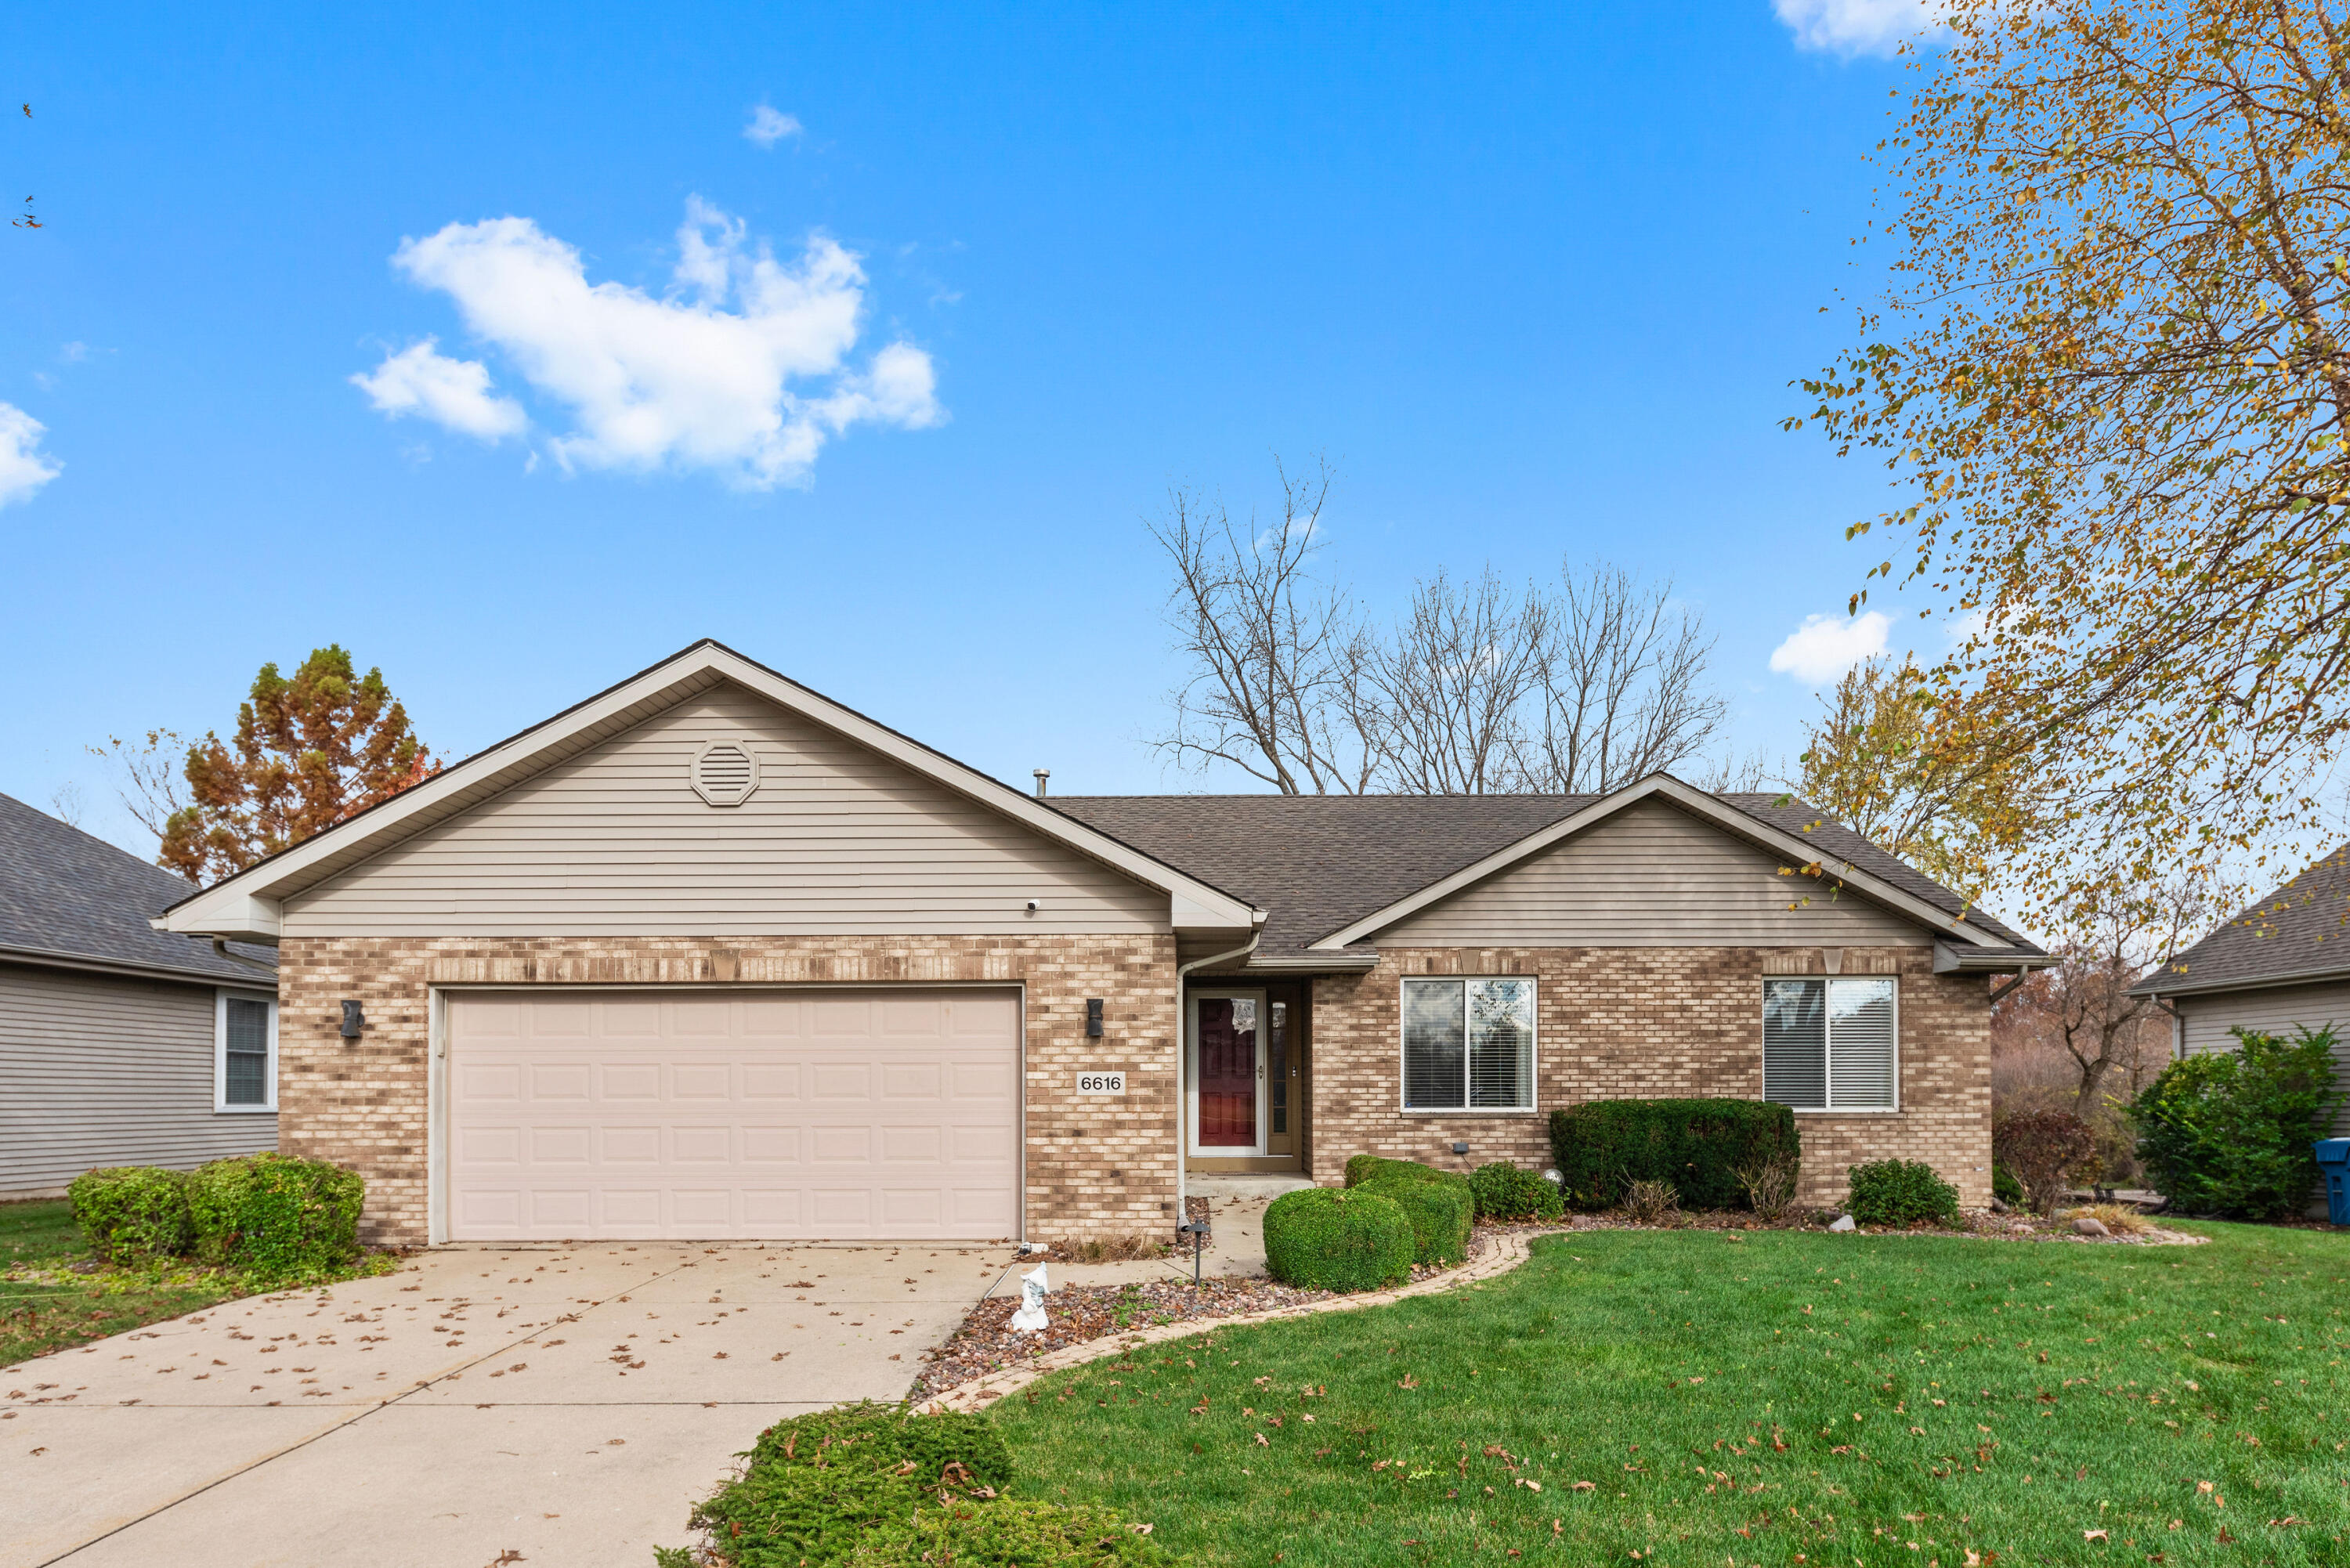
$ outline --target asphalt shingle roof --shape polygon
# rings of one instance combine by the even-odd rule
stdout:
[[[1259,950],[1268,955],[1297,952],[1327,935],[1602,799],[1598,795],[1198,795],[1061,796],[1047,802],[1073,817],[1268,911]],[[1816,841],[1830,867],[1846,860],[1943,910],[2030,949],[2030,943],[1942,886],[1804,804],[1774,794],[1736,794],[1717,797],[1749,816]]]
[[[36,954],[175,971],[196,977],[275,986],[276,953],[266,947],[229,944],[244,961],[222,958],[208,942],[151,929],[147,920],[190,893],[190,885],[175,875],[4,794],[0,795],[0,950],[15,954]]]
[[[2350,971],[2350,845],[2324,856],[2299,876],[2230,919],[2169,963],[2145,976],[2133,991],[2165,994],[2272,982],[2281,979]]]

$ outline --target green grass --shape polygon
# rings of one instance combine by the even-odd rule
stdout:
[[[88,1261],[87,1244],[65,1199],[0,1203],[0,1367],[239,1297],[281,1287],[289,1282],[262,1279],[238,1271],[205,1268],[177,1261],[139,1267],[105,1267],[82,1274],[70,1267]],[[333,1279],[378,1272],[395,1265],[387,1254],[369,1254]]]
[[[1205,1563],[1309,1565],[1505,1563],[1963,1567],[1972,1549],[1987,1563],[2350,1563],[2350,1409],[2343,1360],[2350,1352],[2350,1237],[2210,1224],[2207,1247],[2144,1248],[1770,1232],[1598,1232],[1545,1238],[1514,1273],[1445,1295],[1174,1341],[1043,1381],[998,1407],[1025,1496],[1109,1503]]]

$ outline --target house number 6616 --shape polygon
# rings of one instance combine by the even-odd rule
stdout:
[[[1126,1093],[1126,1075],[1122,1072],[1081,1073],[1076,1075],[1076,1092],[1081,1095],[1104,1095],[1121,1096]]]

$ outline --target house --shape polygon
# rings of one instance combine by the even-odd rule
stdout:
[[[2334,1054],[2342,1085],[2350,1088],[2350,845],[2331,853],[2133,985],[2130,995],[2156,997],[2171,1015],[2173,1057],[2236,1048],[2235,1028],[2290,1037],[2297,1026],[2338,1030]],[[2344,1107],[2334,1136],[2350,1136],[2350,1106]]]
[[[53,1195],[89,1168],[140,1163],[188,1168],[210,1159],[276,1147],[277,1139],[275,1085],[276,955],[269,948],[195,940],[151,929],[151,919],[191,890],[182,878],[11,797],[0,794],[0,1199]]]
[[[1546,1113],[1595,1096],[1764,1095],[1800,1107],[1814,1194],[1840,1194],[1846,1164],[1889,1154],[1931,1160],[1977,1205],[1990,1196],[1989,977],[2042,962],[2038,948],[1954,895],[1791,800],[1710,794],[1660,775],[1601,798],[1043,798],[1002,784],[706,640],[174,907],[157,923],[170,931],[280,946],[283,1146],[366,1174],[369,1233],[396,1242],[594,1238],[1095,1238],[1167,1233],[1195,1170],[1291,1170],[1333,1184],[1354,1152],[1544,1166]]]

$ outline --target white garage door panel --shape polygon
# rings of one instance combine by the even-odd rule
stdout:
[[[721,1000],[582,995],[454,994],[448,1003],[449,1213],[452,1240],[995,1239],[1016,1232],[1018,996],[1006,992],[895,991],[885,992],[747,993]]]

